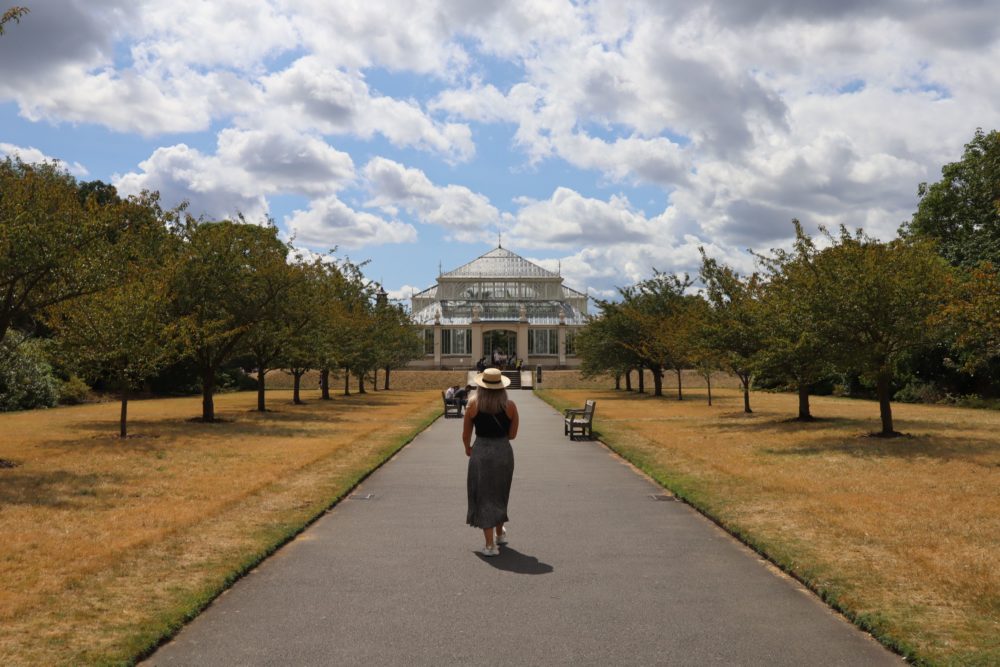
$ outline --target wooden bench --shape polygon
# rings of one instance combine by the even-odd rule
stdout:
[[[572,441],[576,435],[590,439],[593,439],[592,428],[592,424],[594,412],[596,404],[595,400],[587,400],[583,409],[566,409],[564,415],[564,434],[569,436]]]
[[[441,395],[444,407],[444,418],[462,418],[462,406],[461,399],[449,399],[445,397],[445,392],[442,390]]]

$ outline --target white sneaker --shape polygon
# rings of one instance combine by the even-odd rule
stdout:
[[[500,533],[496,535],[496,545],[505,545],[508,543],[507,532],[506,528],[503,528]]]
[[[495,545],[486,545],[479,551],[483,556],[490,557],[499,555],[499,548]]]

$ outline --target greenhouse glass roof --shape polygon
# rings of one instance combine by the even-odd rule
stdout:
[[[476,259],[452,271],[442,274],[440,278],[465,278],[476,277],[499,278],[559,278],[558,274],[549,271],[502,247],[497,247]]]
[[[411,296],[412,319],[419,324],[465,325],[475,322],[509,322],[526,321],[532,325],[570,324],[579,326],[586,322],[588,296],[564,285],[561,275],[547,270],[502,247],[497,247],[474,260],[452,271],[440,274],[437,284]]]

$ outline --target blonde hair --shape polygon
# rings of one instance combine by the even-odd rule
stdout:
[[[497,389],[490,389],[479,387],[476,390],[475,395],[469,402],[476,404],[478,412],[486,414],[498,414],[506,411],[508,400],[507,392],[505,388]]]

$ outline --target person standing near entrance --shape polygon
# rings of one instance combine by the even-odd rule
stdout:
[[[507,543],[507,533],[504,524],[509,520],[507,510],[514,466],[513,450],[510,443],[517,435],[519,420],[516,404],[507,397],[506,387],[511,383],[497,368],[489,368],[473,379],[478,388],[469,403],[464,417],[462,439],[469,462],[467,478],[467,490],[468,500],[467,523],[484,531],[485,545],[480,552],[485,556],[495,556],[499,554],[498,546]],[[474,444],[471,437],[474,431],[476,436]]]

